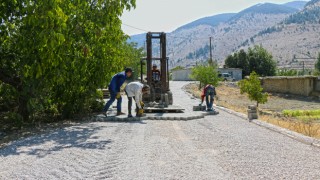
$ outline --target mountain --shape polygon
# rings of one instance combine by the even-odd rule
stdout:
[[[224,13],[226,14],[221,14],[203,18],[197,20],[182,26],[175,30],[175,32],[186,29],[190,29],[196,27],[200,25],[204,25],[215,26],[219,24],[227,21],[235,15],[237,13]],[[141,47],[144,45],[145,37],[146,39],[146,35],[144,32],[143,34],[139,34],[131,36],[129,40],[129,42],[135,42],[139,44],[137,45]]]
[[[146,33],[142,33],[144,34],[139,34],[130,36],[129,41],[128,39],[129,44],[131,42],[137,43],[138,48],[139,47],[143,47],[146,40]]]
[[[209,58],[210,51],[209,44],[209,37],[213,37],[212,48],[213,46],[213,51],[212,51],[214,59],[216,59],[222,64],[227,56],[239,48],[238,47],[247,42],[251,36],[269,27],[282,21],[299,10],[282,5],[267,3],[264,4],[259,4],[248,8],[238,13],[231,18],[229,20],[214,27],[203,24],[190,29],[185,29],[175,32],[169,34],[168,43],[169,52],[174,52],[168,56],[172,57],[173,61],[171,65],[173,67],[178,65],[183,66],[193,65],[196,61],[200,62],[205,61]]]
[[[255,44],[255,40],[262,37],[271,32],[277,31],[278,25],[282,23],[293,15],[299,12],[304,3],[300,1],[294,1],[294,2],[283,4],[274,4],[270,3],[258,4],[243,10],[235,14],[231,13],[218,15],[199,19],[191,23],[185,25],[170,33],[167,33],[167,50],[170,61],[169,65],[171,68],[179,65],[182,66],[191,66],[198,62],[206,61],[209,57],[210,52],[209,37],[212,37],[213,58],[217,60],[221,64],[223,64],[226,57],[230,54],[242,48],[247,48]],[[136,36],[132,36],[131,41],[138,42],[142,47],[145,40],[145,35],[138,35]],[[263,36],[258,36],[259,32]],[[155,52],[159,52],[158,51],[155,47]]]
[[[315,59],[320,51],[320,0],[314,0],[309,2],[305,5],[304,9],[289,16],[279,23],[278,23],[271,27],[269,27],[248,39],[250,39],[247,44],[242,44],[239,49],[251,47],[254,45],[260,44],[270,51],[278,62],[279,67],[284,67],[291,68],[295,66],[299,66],[299,61],[303,60],[300,58],[306,58],[307,63],[306,68],[314,68]]]
[[[289,2],[282,5],[293,8],[300,10],[302,10],[307,3],[307,1],[292,1],[294,2]]]
[[[180,27],[175,31],[178,31],[184,29],[188,29],[193,28],[200,25],[204,25],[215,26],[219,24],[227,21],[233,17],[237,13],[224,13],[226,14],[221,14],[208,17],[202,18],[187,24]]]
[[[261,4],[262,3],[255,5],[244,10],[238,13],[234,18],[240,17],[244,15],[249,13],[258,14],[287,14],[297,12],[298,9],[283,5],[269,3],[265,3]]]
[[[316,6],[319,6],[320,4],[320,0],[313,0],[309,1],[306,5],[306,9],[308,7]]]

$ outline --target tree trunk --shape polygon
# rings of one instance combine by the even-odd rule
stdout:
[[[23,96],[24,95],[20,95],[19,99],[19,103],[18,112],[22,117],[24,122],[30,121],[29,120],[29,116],[30,114],[27,107],[28,103],[28,98]]]
[[[23,89],[22,82],[20,78],[20,77],[13,75],[9,75],[5,73],[5,70],[0,68],[0,80],[5,83],[10,85],[14,88],[15,88],[18,93],[20,94],[19,97],[19,103],[18,112],[21,116],[25,122],[29,121],[29,117],[30,113],[27,106],[29,98],[28,99],[27,95],[22,95],[23,93]]]

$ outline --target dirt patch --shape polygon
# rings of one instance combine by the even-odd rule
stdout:
[[[312,98],[306,97],[289,95],[285,94],[269,94],[268,103],[260,105],[260,119],[269,123],[285,128],[313,137],[320,138],[320,125],[319,121],[305,123],[296,118],[292,118],[284,117],[282,113],[283,110],[311,110],[320,109],[320,101]],[[247,107],[256,103],[251,101],[250,101],[245,94],[240,94],[240,90],[235,83],[230,83],[221,83],[216,89],[217,93],[217,97],[215,99],[215,103],[219,106],[225,107],[245,114],[247,113]],[[188,92],[199,98],[201,93],[198,83],[191,83],[185,87]]]

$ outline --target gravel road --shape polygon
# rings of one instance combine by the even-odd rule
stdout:
[[[203,119],[188,121],[153,121],[149,120],[138,122],[123,123],[119,122],[99,122],[85,123],[70,127],[58,129],[50,133],[31,137],[14,142],[4,148],[0,149],[0,179],[188,179],[192,180],[197,179],[320,179],[320,149],[306,145],[282,135],[250,123],[225,112],[221,112],[216,116],[208,116]],[[190,111],[190,107],[199,101],[192,99],[185,93],[180,88],[187,83],[181,82],[173,82],[172,87],[173,92],[178,98],[174,98],[174,102],[188,107],[186,111]]]

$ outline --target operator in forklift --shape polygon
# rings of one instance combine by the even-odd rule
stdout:
[[[161,73],[159,69],[158,69],[156,64],[153,64],[152,71],[152,80],[155,82],[159,82],[160,81]]]
[[[145,94],[150,94],[150,87],[139,82],[132,82],[126,85],[128,86],[125,87],[125,91],[128,97],[128,116],[129,118],[133,117],[132,114],[132,99],[134,99],[136,103],[136,107],[137,117],[142,117],[144,112],[143,107],[144,109],[144,104],[142,100],[142,95]]]

